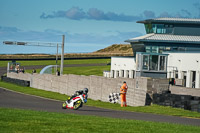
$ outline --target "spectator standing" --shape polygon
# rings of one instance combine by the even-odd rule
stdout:
[[[32,74],[35,73],[36,73],[36,69],[34,68],[33,67]]]
[[[61,71],[57,70],[56,75],[59,76],[60,76],[60,72]]]

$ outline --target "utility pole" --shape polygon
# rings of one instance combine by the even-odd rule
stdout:
[[[58,45],[57,43],[57,47],[56,60],[56,73],[57,71],[58,67],[57,69],[58,61]]]
[[[61,65],[60,74],[62,75],[63,74],[63,70],[64,60],[64,47],[65,35],[62,35],[62,47],[61,60]]]

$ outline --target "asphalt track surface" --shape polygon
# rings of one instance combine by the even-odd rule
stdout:
[[[66,113],[70,113],[82,115],[90,115],[107,117],[116,118],[126,119],[137,120],[151,121],[158,122],[163,122],[180,124],[189,125],[200,126],[200,119],[185,118],[181,117],[172,116],[158,115],[146,113],[140,113],[123,111],[119,111],[94,107],[84,105],[83,107],[78,110],[64,109],[62,109],[62,101],[58,101],[39,97],[30,95],[28,95],[12,91],[2,88],[0,88],[0,107],[13,108],[25,109],[43,111],[53,112]]]

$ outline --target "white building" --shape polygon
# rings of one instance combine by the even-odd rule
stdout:
[[[144,23],[146,31],[146,35],[130,39],[125,41],[131,43],[134,53],[135,57],[111,57],[111,72],[110,76],[114,78],[119,77],[131,78],[138,77],[143,77],[166,78],[172,78],[182,82],[182,84],[179,83],[179,85],[190,87],[200,88],[200,26],[200,19],[173,18],[159,18],[155,19],[150,19],[142,21],[138,21],[138,23]],[[140,47],[140,49],[136,51],[137,48]]]
[[[200,53],[169,53],[168,60],[168,71],[167,78],[173,78],[180,79],[184,79],[186,82],[183,83],[183,86],[189,87],[200,88]]]
[[[115,78],[120,77],[130,78],[134,78],[135,75],[136,65],[135,59],[132,57],[111,57],[111,77]]]

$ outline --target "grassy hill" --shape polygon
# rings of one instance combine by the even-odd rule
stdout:
[[[133,52],[132,53],[132,48],[130,44],[114,44],[110,46],[103,49],[101,49],[97,51],[93,52],[96,53],[116,53],[125,54],[123,53],[128,54],[132,54]]]
[[[133,56],[133,52],[130,44],[114,44],[110,46],[103,49],[98,50],[94,52],[88,53],[69,53],[64,55],[66,59],[67,58],[72,58],[89,57],[103,57],[120,56]],[[41,58],[39,59],[46,58],[55,58],[56,56],[57,55],[43,54],[16,54],[12,55],[2,55],[1,54],[0,59],[36,59]],[[59,57],[60,59],[60,54]]]

